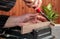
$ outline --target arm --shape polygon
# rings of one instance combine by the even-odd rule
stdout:
[[[38,14],[27,14],[22,16],[11,16],[9,17],[10,16],[0,15],[0,28],[9,28],[9,27],[15,27],[15,26],[19,26],[20,27],[24,25],[24,23],[25,23],[31,20],[33,21],[30,22],[35,23],[38,22],[38,19],[36,18],[36,15],[38,15]],[[44,19],[45,20],[41,15],[39,18],[41,19]],[[36,21],[35,18],[36,18]],[[43,21],[41,20],[41,21]],[[33,20],[32,20],[33,19]]]

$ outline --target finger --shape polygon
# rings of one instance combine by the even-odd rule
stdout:
[[[31,20],[37,18],[39,20],[45,22],[43,21],[47,21],[46,18],[40,15],[38,14],[40,13],[35,13],[37,14],[31,14],[29,18],[29,20]]]
[[[43,22],[47,21],[46,18],[40,15],[39,16],[38,14],[37,19]]]
[[[38,0],[37,7],[34,9],[36,10],[41,7],[42,3],[42,0]]]
[[[35,0],[35,1],[32,6],[33,7],[37,7],[38,1],[39,0]]]
[[[36,16],[35,19],[30,20],[31,23],[38,23],[42,21],[38,20],[37,20]]]

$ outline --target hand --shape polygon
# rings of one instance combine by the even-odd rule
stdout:
[[[12,27],[19,26],[20,27],[24,25],[24,23],[29,22],[34,23],[38,23],[39,21],[44,21],[42,19],[46,20],[43,16],[39,15],[41,17],[38,17],[38,14],[24,14],[26,15],[18,16],[12,16],[8,18],[7,22],[6,22],[4,27],[6,28],[7,27]],[[37,20],[37,18],[38,18],[38,19]],[[41,19],[42,20],[40,20],[40,19]]]
[[[20,23],[17,24],[24,26],[22,25],[25,25],[27,23],[33,24],[41,22],[46,22],[47,21],[45,17],[44,17],[38,13],[34,14],[28,14],[24,15],[28,18],[27,19]],[[23,16],[22,18],[24,18]]]
[[[27,6],[33,7],[37,7],[34,9],[37,9],[41,7],[42,1],[43,0],[24,0]]]
[[[24,23],[34,18],[35,18],[36,14],[24,14],[26,15],[18,16],[10,16],[5,24],[4,28],[5,27],[10,27],[19,26],[23,25],[20,23]]]
[[[35,17],[37,17],[37,19],[43,22],[46,22],[48,20],[46,18],[39,14]]]
[[[41,7],[42,1],[43,0],[35,0],[34,5],[33,3],[32,7],[37,7],[34,9],[37,9]]]

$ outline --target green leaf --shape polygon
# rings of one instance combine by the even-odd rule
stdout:
[[[52,4],[50,2],[47,6],[48,11],[49,10],[52,10]]]
[[[58,16],[58,14],[54,11],[52,10],[52,6],[50,2],[47,6],[43,6],[42,9],[43,7],[44,12],[48,18],[49,19],[52,21],[53,20],[57,18]]]
[[[58,18],[58,14],[55,14],[52,19],[53,20],[57,18]]]
[[[44,13],[47,15],[49,15],[47,14],[51,11],[49,10],[48,10],[46,6],[43,6]]]

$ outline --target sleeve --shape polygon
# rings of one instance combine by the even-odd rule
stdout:
[[[10,16],[0,15],[0,28],[2,28],[6,22],[9,17]]]

